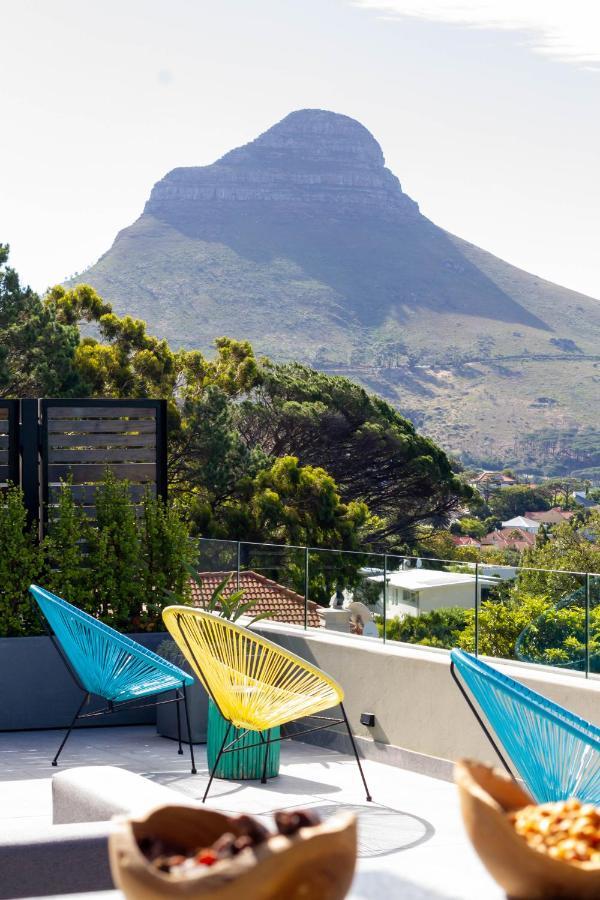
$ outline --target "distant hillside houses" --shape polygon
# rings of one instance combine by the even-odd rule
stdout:
[[[527,549],[534,547],[536,542],[536,534],[520,527],[510,528],[495,529],[481,539],[481,547],[484,548],[488,547],[504,551],[509,550],[521,552]]]
[[[491,531],[479,540],[469,536],[452,534],[451,538],[456,547],[470,547],[481,549],[511,550],[520,552],[531,547],[535,546],[535,539],[541,527],[550,530],[556,525],[570,521],[575,513],[554,506],[551,510],[541,511],[527,511],[521,516],[517,516],[501,522],[501,527]]]
[[[581,490],[573,491],[572,497],[573,501],[579,506],[588,509],[600,508],[598,501],[587,496],[585,491]]]
[[[536,534],[541,526],[541,522],[531,519],[527,515],[523,516],[517,516],[502,522],[502,530],[511,529],[517,529]]]
[[[516,485],[517,481],[514,477],[498,471],[484,471],[469,481],[469,484],[480,492],[484,496],[495,490],[503,489]]]
[[[564,510],[558,506],[545,511],[529,511],[525,513],[525,518],[546,526],[551,526],[570,521],[574,514],[574,511]]]
[[[460,547],[470,547],[481,548],[481,542],[470,536],[466,535],[451,535],[451,539],[455,546]]]

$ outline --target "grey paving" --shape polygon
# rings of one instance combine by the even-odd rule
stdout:
[[[296,742],[282,744],[281,774],[264,786],[256,782],[228,782],[215,780],[209,804],[212,808],[234,812],[243,811],[268,818],[273,810],[285,807],[312,806],[325,817],[341,809],[352,809],[358,815],[360,840],[359,863],[353,897],[393,896],[463,900],[493,900],[505,896],[490,879],[471,848],[462,827],[455,788],[448,782],[369,760],[364,766],[374,802],[367,804],[354,760],[346,755]],[[189,756],[178,756],[176,744],[157,735],[151,726],[90,729],[73,734],[61,760],[61,769],[84,765],[117,765],[199,800],[206,782],[206,759],[204,746],[197,746],[198,776],[189,773]],[[0,835],[51,822],[51,777],[54,772],[49,763],[60,737],[60,732],[0,733]]]

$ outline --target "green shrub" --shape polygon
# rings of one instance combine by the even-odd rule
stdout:
[[[161,611],[167,601],[165,591],[171,590],[183,598],[188,594],[188,566],[197,556],[185,520],[171,507],[147,493],[139,511],[131,502],[128,484],[108,473],[96,493],[96,521],[89,520],[74,499],[69,481],[61,486],[56,507],[50,510],[47,535],[39,546],[27,523],[21,490],[13,487],[0,496],[0,636],[42,634],[43,629],[27,591],[29,584],[35,581],[119,631],[162,631]]]
[[[506,659],[522,658],[532,662],[582,669],[585,658],[585,611],[581,598],[574,595],[572,601],[564,606],[558,605],[547,595],[536,595],[513,587],[504,591],[499,599],[484,600],[479,607],[478,626],[478,650],[479,654]],[[437,609],[416,617],[408,616],[403,619],[392,619],[386,623],[386,639],[449,649],[457,646],[474,653],[475,637],[475,611],[471,608],[450,607]],[[589,652],[592,671],[600,670],[600,605],[592,607],[590,617],[590,645]],[[378,622],[379,633],[383,634],[383,624]],[[598,602],[594,594],[592,602]]]
[[[144,572],[141,541],[134,507],[131,501],[127,482],[118,480],[108,471],[104,481],[96,492],[96,524],[90,530],[88,563],[92,576],[95,614],[103,621],[120,630],[139,630],[143,616],[144,586],[143,578]]]
[[[160,619],[160,613],[165,604],[165,592],[170,591],[186,603],[190,594],[188,566],[197,559],[197,548],[191,540],[186,523],[173,507],[167,505],[147,492],[143,502],[143,514],[140,523],[140,531],[143,565],[144,608],[145,613],[142,625],[153,627]]]
[[[505,599],[498,602],[493,600],[482,602],[479,610],[478,625],[478,649],[480,654],[507,659],[515,658],[515,648],[516,642],[521,633],[551,606],[549,597],[530,594],[513,590]],[[467,626],[461,634],[457,643],[461,648],[472,652],[475,640],[475,617],[474,610],[468,610]]]
[[[89,613],[95,613],[95,606],[86,548],[90,538],[90,524],[79,506],[74,500],[70,482],[64,482],[59,490],[57,508],[50,510],[47,534],[44,540],[42,550],[45,560],[43,583],[46,588]]]
[[[19,636],[42,633],[43,629],[28,593],[28,586],[39,579],[42,567],[42,555],[32,530],[28,525],[22,491],[16,487],[9,487],[5,492],[0,492],[0,636]]]
[[[393,618],[386,623],[386,639],[444,648],[449,649],[458,645],[461,634],[467,626],[469,619],[469,610],[458,607],[439,608],[418,616],[407,616],[403,619]],[[383,634],[383,624],[379,623],[379,631]]]

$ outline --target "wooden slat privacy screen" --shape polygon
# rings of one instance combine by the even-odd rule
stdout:
[[[49,514],[56,502],[62,480],[72,478],[74,497],[91,517],[95,515],[95,491],[108,469],[118,478],[128,480],[133,503],[139,503],[148,487],[155,494],[166,496],[166,406],[164,401],[41,400],[42,442],[42,493],[44,503]]]
[[[10,400],[0,400],[0,489],[5,488],[9,482],[19,484],[19,458],[18,435],[18,401]]]
[[[61,482],[70,477],[73,484],[73,495],[89,516],[94,516],[96,490],[109,468],[117,478],[128,480],[132,502],[138,506],[147,490],[166,498],[167,492],[167,443],[166,400],[41,400],[32,398],[17,400],[0,399],[0,492],[10,483],[21,486],[29,522],[38,524],[40,536],[56,502]]]

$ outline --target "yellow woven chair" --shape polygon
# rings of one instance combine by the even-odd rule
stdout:
[[[265,783],[270,743],[341,724],[347,728],[366,793],[367,800],[371,800],[358,753],[343,704],[344,691],[332,678],[310,663],[245,628],[205,611],[185,606],[171,606],[163,609],[163,619],[168,630],[203,684],[228,726],[223,742],[210,775],[203,802],[208,795],[216,769],[223,754],[235,751],[235,744],[251,731],[259,734],[260,742],[244,747],[266,745],[262,782]],[[312,718],[320,721],[320,725],[280,738],[265,736],[271,728],[292,722],[301,718]],[[340,704],[342,719],[315,715]],[[227,744],[231,728],[244,730],[242,734]]]

